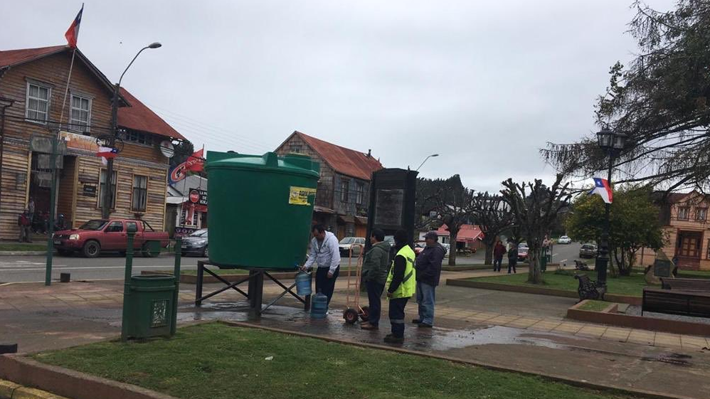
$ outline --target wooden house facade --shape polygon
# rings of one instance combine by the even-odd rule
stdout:
[[[111,217],[143,219],[157,230],[163,229],[165,218],[166,189],[169,160],[160,150],[160,142],[185,139],[181,135],[127,91],[121,89],[118,116],[119,132],[113,179],[107,179],[106,167],[96,154],[100,145],[97,139],[111,134],[111,106],[113,85],[78,49],[74,50],[64,45],[33,49],[0,51],[0,200],[0,239],[16,239],[18,235],[17,217],[33,202],[35,207],[34,218],[44,217],[54,205],[57,214],[63,215],[66,227],[78,227],[90,219],[101,219],[101,195],[108,180],[114,185]],[[50,202],[51,171],[46,143],[53,136],[60,137],[60,154],[56,176],[58,191],[55,205]],[[67,86],[73,50],[76,51],[70,82]]]

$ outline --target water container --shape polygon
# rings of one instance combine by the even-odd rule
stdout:
[[[297,294],[301,296],[312,295],[311,282],[311,274],[303,271],[297,274],[295,278],[296,286],[297,290]]]
[[[210,180],[208,188],[209,202],[208,224],[209,228],[209,253],[210,261],[221,268],[253,268],[293,270],[293,264],[303,264],[309,239],[317,184],[320,177],[320,165],[306,155],[292,154],[281,157],[274,153],[268,153],[259,156],[209,151],[207,155],[206,169]]]
[[[326,318],[328,309],[328,300],[327,296],[319,292],[313,297],[311,311],[311,317],[315,319],[322,319]]]

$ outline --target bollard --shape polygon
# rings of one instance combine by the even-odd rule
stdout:
[[[179,295],[179,289],[180,279],[182,238],[178,237],[176,240],[174,249],[175,251],[174,277],[175,279],[175,289],[173,295],[173,310],[171,315],[172,319],[170,335],[173,336],[176,334],[177,320],[177,314]]]
[[[125,342],[128,338],[128,325],[127,321],[128,315],[128,307],[130,292],[130,287],[132,272],[132,264],[134,252],[134,248],[133,245],[135,232],[131,231],[127,232],[128,237],[127,242],[126,257],[124,281],[124,292],[122,318],[122,329],[121,340]]]
[[[69,283],[70,281],[70,273],[60,273],[60,282],[63,283]]]

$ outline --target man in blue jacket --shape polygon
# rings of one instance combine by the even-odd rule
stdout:
[[[446,254],[446,250],[442,245],[438,243],[438,234],[435,232],[428,232],[425,236],[426,246],[416,259],[416,296],[418,304],[418,308],[419,318],[412,321],[421,328],[432,328],[434,321],[435,291],[440,281],[440,277],[442,268],[442,262]]]

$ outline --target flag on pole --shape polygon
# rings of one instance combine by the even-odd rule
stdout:
[[[193,153],[185,162],[185,171],[199,172],[203,171],[204,167],[204,148],[200,150]]]
[[[118,150],[114,148],[100,146],[96,155],[97,157],[101,157],[102,159],[102,163],[107,166],[107,160],[110,158],[114,158],[117,156]]]
[[[65,34],[65,37],[68,43],[71,48],[77,48],[77,43],[84,5],[83,4],[81,9]]]
[[[594,194],[600,195],[604,202],[611,205],[613,198],[613,193],[611,188],[607,179],[594,178],[595,187],[587,194],[592,195],[596,195]]]

